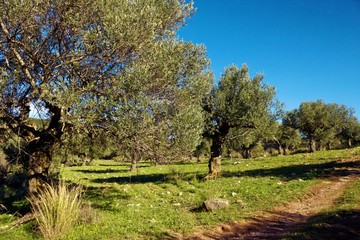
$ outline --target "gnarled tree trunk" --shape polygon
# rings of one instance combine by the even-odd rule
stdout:
[[[44,185],[46,183],[50,183],[50,178],[49,169],[51,164],[52,158],[52,153],[54,148],[59,141],[63,133],[61,122],[60,124],[61,109],[57,107],[53,106],[49,104],[49,110],[53,114],[52,118],[49,123],[49,127],[41,131],[37,131],[37,136],[33,139],[28,142],[25,149],[26,159],[27,160],[25,166],[27,172],[28,178],[28,193],[31,194],[38,192]]]
[[[221,160],[224,141],[224,139],[220,136],[216,136],[218,137],[214,137],[213,140],[211,147],[211,153],[209,162],[208,166],[209,170],[209,175],[213,177],[215,177],[219,175],[221,171]]]
[[[28,162],[27,172],[28,178],[28,190],[30,194],[36,193],[37,191],[43,187],[45,183],[49,183],[50,181],[49,171],[51,160],[51,156],[49,152],[39,150],[34,152],[30,154]]]
[[[212,138],[212,142],[211,149],[210,147],[211,153],[210,158],[208,166],[209,170],[208,176],[212,178],[215,177],[219,176],[221,172],[221,159],[223,150],[223,146],[225,142],[225,138],[229,131],[230,127],[226,125],[222,125],[216,133],[210,138]]]
[[[54,141],[46,141],[43,139],[38,139],[32,141],[27,145],[25,154],[27,154],[26,161],[26,165],[25,165],[28,177],[28,193],[33,194],[43,187],[45,183],[49,183],[50,179],[49,170],[52,158],[52,150],[56,142]]]

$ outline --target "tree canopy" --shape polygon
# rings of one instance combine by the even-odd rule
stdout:
[[[5,1],[0,7],[0,67],[1,71],[0,94],[0,118],[10,130],[23,138],[25,146],[23,152],[26,160],[24,162],[30,180],[29,189],[36,189],[44,181],[48,181],[48,172],[53,148],[70,129],[79,128],[83,129],[100,128],[113,131],[113,126],[117,126],[121,137],[133,133],[123,129],[146,128],[151,124],[150,132],[144,133],[140,131],[135,134],[157,136],[160,140],[179,139],[183,134],[179,122],[186,118],[186,129],[194,129],[193,140],[200,134],[201,110],[190,107],[208,92],[210,75],[204,48],[193,44],[179,41],[175,38],[175,33],[194,12],[193,5],[182,0],[139,0],[135,1],[121,0],[92,1],[78,0],[44,1],[21,0],[17,1]],[[41,127],[32,125],[28,119],[31,108],[37,109],[48,122]],[[183,138],[175,143],[183,146],[187,144]],[[109,121],[116,124],[108,125]],[[196,147],[188,145],[189,149]]]
[[[313,152],[320,149],[325,146],[329,149],[333,140],[341,134],[354,122],[353,110],[344,105],[340,105],[333,103],[326,104],[321,100],[313,102],[304,102],[296,109],[287,114],[285,123],[289,126],[299,129],[304,135],[308,141],[309,145],[309,151]]]
[[[204,104],[204,109],[208,112],[208,117],[206,134],[212,139],[211,156],[209,163],[209,175],[217,175],[220,171],[220,164],[223,146],[229,131],[233,129],[240,129],[249,128],[256,129],[269,123],[274,118],[273,110],[275,110],[277,104],[275,98],[275,88],[267,84],[263,84],[263,75],[259,74],[252,78],[249,75],[247,66],[243,65],[240,69],[235,66],[231,66],[225,69],[225,72],[219,80],[218,84],[213,87],[212,91]]]

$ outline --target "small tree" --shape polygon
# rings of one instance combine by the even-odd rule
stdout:
[[[301,144],[301,135],[299,130],[295,128],[296,124],[296,119],[294,119],[294,116],[292,112],[287,112],[284,116],[282,120],[282,123],[277,126],[277,130],[275,136],[275,141],[279,146],[279,154],[285,154],[283,155],[287,155],[289,150],[293,150]]]
[[[356,118],[357,117],[352,117],[346,123],[343,129],[339,135],[338,135],[341,140],[343,141],[345,146],[349,148],[353,147],[353,143],[356,142],[360,141],[360,124]]]
[[[211,156],[209,162],[209,177],[217,176],[221,170],[221,158],[224,144],[227,136],[231,129],[240,128],[251,128],[255,129],[260,127],[263,122],[268,122],[268,120],[264,121],[264,119],[268,119],[271,111],[276,104],[274,100],[275,94],[275,88],[262,82],[264,76],[257,74],[252,80],[249,75],[247,66],[243,65],[240,69],[235,66],[231,66],[225,70],[225,72],[220,79],[218,85],[215,85],[210,95],[207,99],[204,108],[208,112],[207,128],[206,135],[210,137],[212,141],[211,150]]]

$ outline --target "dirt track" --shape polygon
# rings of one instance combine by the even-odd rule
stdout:
[[[242,222],[236,222],[228,224],[223,224],[217,225],[213,230],[199,230],[191,237],[186,239],[199,240],[222,239],[255,240],[266,239],[280,239],[289,236],[291,232],[305,224],[311,217],[328,208],[340,197],[348,184],[357,179],[360,178],[360,168],[346,169],[341,176],[330,176],[321,183],[311,188],[303,198],[278,207],[269,212],[263,212],[258,215],[258,217],[247,219]]]

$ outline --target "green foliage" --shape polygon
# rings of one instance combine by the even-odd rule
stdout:
[[[4,2],[0,8],[0,68],[1,74],[0,89],[0,122],[6,122],[7,128],[24,140],[26,156],[28,162],[27,171],[30,175],[42,168],[42,172],[34,175],[42,177],[36,181],[47,179],[52,153],[62,139],[67,146],[66,138],[77,137],[86,144],[77,143],[70,152],[92,155],[102,149],[89,149],[100,144],[92,143],[95,139],[102,139],[95,134],[108,134],[114,139],[113,143],[119,145],[121,150],[142,157],[157,159],[164,159],[189,154],[194,150],[198,143],[202,132],[203,114],[199,105],[201,99],[209,92],[211,75],[204,47],[176,39],[176,32],[194,12],[193,3],[182,0],[148,0],[130,1],[126,0],[88,1],[81,0],[41,1],[24,0],[26,1]],[[34,124],[29,121],[29,114],[31,109],[37,110],[42,119]],[[73,136],[68,132],[75,132]],[[29,186],[39,185],[35,183]]]
[[[292,151],[294,150],[301,145],[301,134],[299,130],[292,127],[290,123],[289,122],[291,117],[289,114],[291,113],[285,113],[287,114],[283,117],[282,124],[277,124],[274,136],[274,142],[278,145],[279,149],[277,149],[281,152],[281,150],[284,152],[280,153],[281,154],[286,154],[290,153],[287,151]]]
[[[207,116],[206,135],[212,140],[211,151],[211,158],[209,164],[209,175],[216,175],[221,171],[220,166],[221,164],[220,159],[223,153],[223,147],[227,137],[229,138],[228,145],[232,144],[234,149],[246,148],[247,153],[246,156],[250,156],[250,148],[257,145],[261,138],[265,138],[268,133],[267,128],[275,121],[279,105],[275,99],[275,88],[269,85],[263,83],[263,76],[259,74],[250,79],[248,66],[244,65],[239,69],[235,66],[231,66],[227,68],[216,86],[214,86],[211,93],[205,101],[204,108],[207,112]],[[249,129],[252,129],[251,134]]]
[[[46,239],[53,240],[60,239],[74,227],[78,222],[82,206],[81,193],[81,188],[77,187],[70,188],[62,181],[59,185],[55,186],[48,185],[39,192],[37,196],[33,196],[29,199],[37,222],[41,233]]]
[[[208,107],[211,108],[211,123],[215,124],[215,128],[223,122],[227,123],[231,127],[260,126],[264,119],[269,118],[269,113],[275,105],[274,99],[275,95],[275,88],[269,85],[263,83],[263,76],[259,74],[251,79],[248,72],[249,71],[248,66],[244,65],[239,69],[235,66],[231,66],[226,69],[217,86],[213,90],[209,100],[210,101]]]
[[[209,139],[203,138],[200,143],[196,148],[193,153],[193,155],[199,159],[202,155],[205,156],[209,156],[210,154],[210,147],[211,143]]]
[[[353,114],[354,114],[353,110],[343,105],[339,105],[335,103],[327,104],[320,100],[313,102],[305,102],[300,105],[300,107],[287,114],[285,118],[285,125],[299,129],[305,136],[309,142],[309,151],[312,152],[316,150],[320,150],[326,146],[329,150],[332,144],[337,143],[335,142],[344,130],[351,127],[357,121]]]
[[[120,79],[127,86],[118,101],[109,109],[110,127],[110,133],[114,135],[121,149],[129,154],[130,158],[144,159],[150,159],[160,162],[190,155],[200,140],[204,120],[200,102],[209,89],[211,75],[208,70],[208,62],[205,57],[205,51],[203,47],[173,40],[159,41],[150,52],[146,52],[141,60],[129,69],[126,77]]]
[[[354,117],[351,117],[347,123],[343,128],[342,132],[338,136],[343,143],[344,146],[348,147],[352,147],[354,142],[355,143],[360,142],[360,124],[358,120]]]

